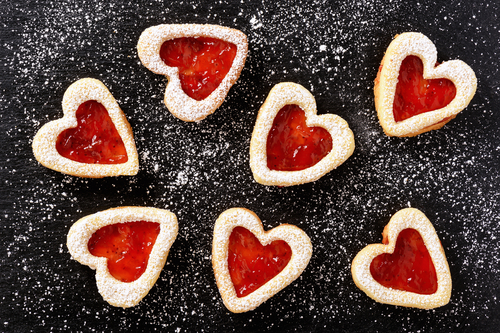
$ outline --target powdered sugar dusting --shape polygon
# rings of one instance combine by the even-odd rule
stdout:
[[[98,178],[109,176],[129,175],[133,175],[137,174],[139,168],[138,161],[138,156],[133,135],[132,130],[125,116],[109,91],[100,81],[92,79],[86,78],[73,83],[66,91],[62,102],[64,115],[62,119],[50,122],[44,126],[38,131],[33,140],[33,151],[36,158],[41,164],[51,169],[75,176]],[[92,164],[82,163],[66,158],[59,154],[56,148],[56,143],[60,133],[69,128],[75,128],[78,124],[76,117],[76,112],[79,106],[88,100],[95,100],[105,107],[114,125],[124,144],[127,154],[127,162],[118,164]]]
[[[212,260],[218,287],[225,305],[231,311],[237,313],[253,310],[299,277],[308,264],[312,254],[312,245],[309,238],[303,231],[292,225],[282,225],[265,233],[260,220],[252,211],[240,208],[233,208],[222,213],[215,223],[212,254]],[[233,229],[238,225],[251,231],[264,246],[276,240],[284,240],[290,247],[292,251],[292,256],[288,264],[281,272],[255,291],[244,297],[238,298],[229,274],[228,261],[228,249],[229,239]]]
[[[248,50],[248,45],[246,36],[241,32],[237,30],[225,27],[209,25],[182,24],[184,25],[164,25],[154,26],[147,29],[142,33],[139,39],[137,48],[139,57],[144,65],[149,69],[155,73],[165,75],[169,80],[165,93],[165,97],[164,102],[170,112],[180,119],[187,121],[199,121],[215,111],[223,102],[229,90],[238,78],[245,63]],[[218,87],[207,97],[200,101],[190,98],[182,89],[177,67],[168,67],[160,56],[160,50],[162,45],[165,41],[182,37],[207,37],[216,38],[236,45],[237,49],[236,55],[230,69]]]
[[[77,221],[70,229],[68,234],[67,245],[72,258],[96,270],[97,286],[102,297],[112,305],[127,308],[138,304],[154,285],[166,261],[170,249],[177,235],[178,228],[176,216],[169,211],[143,207],[119,207],[87,216]],[[88,246],[89,239],[98,230],[105,226],[113,224],[140,221],[155,222],[160,224],[160,232],[151,250],[146,269],[138,279],[132,282],[122,282],[114,278],[109,271],[106,258],[93,256],[89,251]]]
[[[456,60],[446,62],[436,67],[437,59],[437,51],[433,43],[423,34],[411,32],[398,35],[388,48],[381,64],[382,67],[375,82],[375,103],[380,122],[386,134],[394,136],[413,136],[429,130],[435,125],[446,119],[453,118],[468,105],[474,95],[477,85],[477,79],[472,69],[462,61]],[[446,78],[452,81],[456,88],[456,96],[448,105],[440,109],[418,115],[399,122],[394,121],[393,107],[400,66],[403,60],[410,55],[415,55],[422,59],[424,70],[423,77],[429,79]]]
[[[256,181],[265,185],[290,186],[315,181],[341,164],[351,156],[354,150],[354,136],[347,123],[340,117],[332,115],[317,116],[316,104],[313,96],[302,86],[292,83],[280,83],[271,90],[268,97],[259,111],[250,144],[250,165]],[[297,104],[306,113],[306,124],[310,127],[318,126],[324,128],[330,133],[332,140],[332,149],[323,159],[313,166],[300,171],[288,172],[269,169],[267,165],[267,139],[275,118],[278,113],[284,106]]]
[[[368,246],[358,253],[354,259],[351,268],[354,280],[357,286],[364,291],[371,297],[377,301],[390,304],[428,309],[446,305],[449,302],[452,290],[452,283],[449,269],[445,254],[438,237],[431,223],[422,212],[413,208],[407,208],[396,213],[391,219],[387,227],[387,239],[390,241],[388,245],[377,244]],[[435,293],[428,295],[423,295],[410,292],[392,289],[383,286],[376,281],[371,274],[370,267],[372,260],[379,255],[383,253],[393,253],[399,233],[408,228],[416,229],[421,236],[428,250],[436,271],[437,281],[438,288]]]
[[[1,331],[158,331],[237,332],[274,331],[301,332],[322,331],[423,332],[432,331],[496,331],[497,323],[500,264],[500,120],[498,116],[500,93],[498,2],[494,1],[358,1],[350,2],[216,1],[105,1],[53,2],[42,0],[34,2],[4,2],[3,7],[1,62],[0,134],[4,148],[0,150],[0,209],[2,284]],[[93,270],[71,259],[65,244],[69,228],[79,218],[114,207],[131,205],[167,209],[178,216],[179,232],[156,284],[138,305],[125,310],[111,306],[99,295]],[[296,82],[314,94],[319,114],[333,113],[347,121],[357,144],[352,156],[336,169],[312,183],[281,188],[256,184],[249,166],[249,145],[257,114],[272,87],[281,82]],[[387,137],[382,131],[374,108],[373,83],[383,55],[395,35],[407,31],[418,31],[429,37],[437,48],[439,62],[459,58],[475,70],[479,87],[469,106],[443,128],[411,138]],[[167,113],[163,100],[167,80],[142,66],[136,48],[140,34],[151,25],[185,23],[214,24],[238,29],[248,36],[249,52],[243,71],[218,111],[200,122],[186,123]],[[31,140],[42,125],[62,117],[61,102],[68,85],[84,77],[98,78],[113,94],[133,128],[141,167],[136,176],[86,179],[64,175],[41,166],[32,155]],[[223,304],[214,278],[211,256],[214,223],[222,212],[232,207],[246,207],[261,217],[265,231],[287,222],[305,231],[315,249],[308,265],[298,279],[251,312],[233,315]],[[367,245],[380,242],[380,233],[393,214],[408,206],[420,209],[432,221],[446,253],[453,281],[452,297],[447,305],[430,311],[385,305],[375,302],[354,285],[349,267],[354,256]]]

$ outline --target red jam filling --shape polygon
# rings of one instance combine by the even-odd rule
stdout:
[[[319,127],[308,127],[306,124],[305,112],[297,105],[287,105],[280,110],[275,118],[267,139],[267,165],[269,169],[281,171],[296,171],[308,168],[316,164],[328,154],[332,148],[332,140],[331,136],[326,129]]]
[[[125,282],[131,282],[136,280],[145,272],[150,254],[160,230],[160,224],[153,222],[140,221],[134,222],[119,223],[105,226],[95,232],[89,240],[88,245],[89,252],[95,256],[108,258],[107,264],[110,274],[118,280]]]
[[[92,164],[118,164],[127,162],[128,158],[124,144],[109,115],[105,107],[97,101],[91,100],[80,105],[76,112],[76,116],[78,124],[76,128],[67,129],[61,132],[58,137],[56,143],[56,148],[60,155],[77,162]]]
[[[422,238],[419,233],[414,229],[409,228],[401,231],[396,242],[395,252],[391,254],[387,253],[375,257],[370,266],[370,271],[374,279],[385,287],[427,295],[437,292],[437,278],[434,265]]]
[[[282,271],[291,259],[292,252],[290,247],[285,241],[279,240],[275,241],[264,247],[255,236],[255,235],[245,228],[241,227],[235,227],[232,232],[229,239],[228,254],[228,265],[231,278],[238,297],[244,297],[256,290]]]
[[[179,75],[183,91],[192,98],[199,101],[205,99],[217,88],[231,68],[232,64],[237,52],[236,45],[218,39],[206,37],[183,37],[165,41],[162,45],[160,51],[160,56],[167,66],[179,68]]]
[[[456,88],[452,81],[445,79],[435,79],[427,80],[423,78],[423,64],[420,58],[416,56],[408,56],[402,61],[400,69],[393,107],[393,113],[396,122],[405,120],[419,114],[443,108],[453,100],[456,94]]]

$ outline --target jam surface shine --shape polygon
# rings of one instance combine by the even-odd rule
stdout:
[[[119,164],[127,162],[128,158],[124,144],[105,107],[95,100],[90,100],[80,105],[76,112],[76,116],[78,124],[76,128],[70,128],[63,131],[59,134],[56,143],[56,148],[60,155],[77,162],[92,164]]]
[[[292,252],[290,247],[285,241],[279,240],[275,241],[264,247],[255,236],[255,235],[245,228],[241,227],[235,227],[232,232],[229,239],[228,254],[228,264],[230,276],[236,291],[237,297],[244,297],[256,290],[282,271],[291,259]]]
[[[267,165],[269,169],[281,171],[296,171],[308,168],[316,164],[328,154],[332,148],[332,140],[331,136],[326,129],[319,127],[308,127],[306,124],[305,112],[297,105],[287,105],[280,110],[275,118],[267,139]]]
[[[179,68],[179,75],[183,91],[192,98],[199,101],[204,99],[210,95],[220,84],[229,71],[232,65],[237,52],[236,45],[218,39],[206,37],[183,37],[165,41],[162,45],[160,51],[160,56],[167,66]]]
[[[145,272],[151,251],[155,243],[160,230],[160,224],[155,222],[139,221],[120,223],[105,226],[95,232],[89,240],[88,245],[89,252],[95,256],[108,258],[107,264],[110,274],[118,280],[125,282],[131,282],[136,280]]]
[[[382,254],[374,258],[370,266],[370,271],[374,279],[385,287],[412,292],[420,294],[434,294],[437,290],[437,277],[434,265],[423,240],[418,231],[414,229],[409,228],[401,231],[397,238],[395,250],[392,254],[388,253]]]
[[[419,57],[411,55],[405,58],[401,64],[396,89],[393,106],[394,121],[398,122],[412,117],[416,115],[442,108],[449,104],[455,98],[456,92],[456,88],[452,81],[445,79],[434,79],[428,80],[423,78],[423,63]]]

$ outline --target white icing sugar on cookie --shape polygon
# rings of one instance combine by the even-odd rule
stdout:
[[[437,59],[437,50],[433,43],[423,34],[414,32],[407,32],[396,36],[389,46],[382,61],[374,86],[375,105],[380,123],[387,135],[392,136],[414,136],[432,130],[440,128],[453,118],[469,104],[475,93],[477,85],[477,79],[472,69],[462,61],[458,60],[446,61],[436,67]],[[423,61],[423,78],[428,79],[446,78],[453,82],[456,88],[456,96],[448,105],[440,109],[419,114],[399,122],[394,121],[393,106],[400,67],[403,60],[410,55],[418,56]]]
[[[336,115],[331,114],[317,115],[316,103],[312,94],[301,85],[289,82],[285,82],[274,86],[259,111],[250,144],[250,164],[255,180],[259,183],[266,185],[289,186],[315,181],[340,165],[350,157],[355,149],[354,136],[346,121]],[[306,114],[306,126],[311,127],[322,127],[330,133],[332,140],[332,150],[321,160],[311,167],[298,171],[285,171],[271,170],[267,164],[267,139],[275,118],[278,113],[285,105],[298,105]]]
[[[248,50],[248,44],[246,35],[235,29],[214,25],[184,24],[164,24],[147,28],[140,36],[137,47],[139,57],[144,66],[155,73],[167,76],[169,81],[166,88],[164,102],[170,112],[179,119],[190,122],[201,120],[214,112],[223,102],[231,87],[237,80],[244,66]],[[231,67],[229,71],[220,84],[208,97],[199,101],[188,96],[181,87],[178,68],[167,66],[160,56],[160,50],[163,43],[168,40],[183,37],[209,37],[219,39],[236,45],[237,51]]]
[[[413,208],[409,208],[398,211],[392,218],[384,230],[384,238],[388,239],[389,244],[373,244],[369,245],[359,252],[354,259],[351,266],[352,277],[356,285],[370,297],[379,302],[389,304],[408,307],[413,307],[425,309],[431,309],[445,305],[449,302],[451,295],[452,284],[450,272],[446,257],[440,241],[432,224],[422,212]],[[370,265],[374,258],[385,253],[393,253],[399,233],[408,228],[416,229],[422,238],[434,265],[437,278],[437,289],[435,293],[427,295],[389,288],[382,285],[374,279],[370,271]]]
[[[111,305],[125,308],[137,305],[148,293],[158,278],[166,261],[170,248],[177,236],[178,229],[177,218],[171,211],[147,207],[118,207],[86,216],[73,224],[67,236],[67,246],[73,259],[96,270],[96,280],[99,293]],[[105,226],[114,224],[138,221],[156,222],[160,224],[160,231],[150,254],[145,272],[137,280],[130,282],[123,282],[115,278],[110,274],[107,264],[107,258],[94,256],[89,252],[88,245],[89,240],[96,231]]]
[[[312,254],[312,245],[308,236],[298,227],[286,224],[281,225],[269,231],[265,232],[259,218],[252,212],[243,208],[232,208],[222,213],[217,220],[214,228],[212,254],[212,262],[217,285],[223,301],[225,305],[231,312],[238,313],[249,311],[254,309],[294,281],[299,277],[308,264]],[[228,266],[228,252],[229,238],[233,230],[238,225],[251,231],[264,246],[276,240],[283,240],[289,245],[292,251],[292,256],[286,267],[277,275],[256,290],[244,297],[238,297],[231,279]]]
[[[64,115],[63,118],[47,123],[39,130],[34,138],[32,146],[35,157],[40,163],[48,168],[67,174],[81,177],[98,178],[110,176],[129,175],[136,175],[139,168],[138,156],[131,127],[127,120],[125,115],[112,95],[102,82],[98,80],[89,78],[84,78],[73,83],[66,91],[63,97],[62,106]],[[76,117],[76,112],[80,105],[91,100],[95,100],[105,107],[116,129],[122,140],[125,147],[128,159],[126,163],[112,164],[97,164],[83,163],[69,159],[60,155],[56,148],[56,142],[60,133],[69,128],[75,128],[78,124]]]

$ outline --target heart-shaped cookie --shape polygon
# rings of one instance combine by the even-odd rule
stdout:
[[[201,120],[215,111],[223,102],[231,87],[237,80],[244,66],[248,50],[247,37],[240,31],[225,27],[213,25],[185,24],[164,24],[147,28],[140,36],[137,47],[139,57],[144,66],[155,73],[167,76],[168,82],[165,93],[164,102],[170,112],[179,119],[190,122]]]
[[[252,212],[243,208],[232,208],[221,214],[215,223],[212,254],[212,263],[217,284],[225,306],[232,312],[237,313],[249,311],[254,309],[298,278],[308,264],[312,254],[312,247],[309,237],[300,229],[292,225],[284,224],[265,232],[259,218]]]
[[[441,128],[467,106],[475,93],[477,85],[477,79],[472,69],[462,61],[458,60],[447,61],[437,65],[437,50],[433,43],[422,33],[408,32],[396,36],[389,46],[381,63],[374,87],[375,105],[380,123],[385,133],[390,136],[414,136],[432,130]],[[413,66],[408,64],[417,58],[422,62]]]
[[[85,217],[77,221],[70,229],[67,239],[67,246],[73,259],[96,270],[96,279],[99,292],[106,301],[114,306],[126,308],[137,305],[148,293],[155,283],[166,261],[170,249],[177,235],[178,228],[176,215],[166,210],[146,207],[120,207],[96,213]],[[121,258],[114,258],[110,252],[119,252]],[[145,249],[150,251],[149,255],[140,253]],[[112,246],[120,246],[118,251]],[[132,225],[137,223],[137,229]]]
[[[259,183],[266,185],[289,186],[315,181],[341,164],[351,156],[354,150],[354,136],[347,123],[340,116],[329,114],[317,116],[316,103],[311,93],[301,85],[287,82],[274,86],[259,111],[250,144],[250,164],[255,180]]]
[[[431,223],[420,210],[409,208],[397,212],[383,230],[383,244],[373,244],[366,247],[356,255],[352,263],[351,270],[355,284],[369,296],[378,302],[395,305],[428,309],[435,308],[446,304],[450,301],[452,284],[450,272],[443,248],[434,228]]]
[[[64,116],[60,119],[47,123],[37,132],[32,144],[34,155],[39,162],[46,167],[63,173],[81,177],[99,178],[108,176],[133,175],[137,174],[139,166],[135,143],[131,127],[118,104],[109,91],[100,81],[88,77],[77,81],[68,87],[64,95],[62,103]]]

